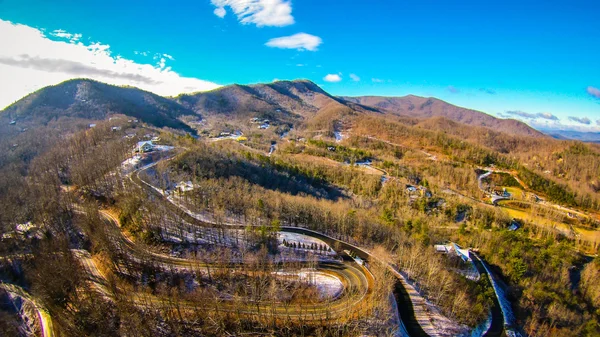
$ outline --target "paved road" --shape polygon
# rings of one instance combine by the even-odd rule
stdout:
[[[383,261],[379,260],[367,251],[346,242],[333,238],[321,233],[304,228],[298,227],[289,227],[283,226],[280,231],[303,234],[314,237],[322,240],[333,247],[340,247],[340,254],[344,250],[350,250],[356,253],[363,260],[384,264],[398,279],[395,289],[395,296],[398,305],[400,318],[402,325],[401,329],[404,336],[422,337],[429,336],[438,336],[437,331],[432,322],[435,319],[428,309],[424,299],[415,288],[410,285],[403,276],[394,267]],[[139,173],[152,167],[158,164],[158,161],[145,166],[134,172],[129,176],[133,183],[148,191],[148,192],[166,200],[166,205],[174,212],[189,223],[199,226],[213,226],[215,225],[204,220],[200,220],[188,213],[179,206],[170,200],[166,199],[162,191],[143,180],[139,177]],[[226,226],[243,229],[247,225],[231,224],[225,224]],[[170,160],[174,157],[172,157],[164,160]]]
[[[30,296],[28,292],[21,288],[15,285],[6,283],[0,283],[0,287],[9,292],[24,299],[26,301],[32,303],[37,313],[40,325],[41,333],[41,337],[51,337],[55,336],[53,325],[51,317],[46,309],[34,299]]]

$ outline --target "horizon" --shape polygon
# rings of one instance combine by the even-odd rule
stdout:
[[[167,3],[154,1],[143,6],[135,3],[122,4],[122,12],[111,10],[116,2],[97,4],[68,4],[65,0],[49,4],[35,0],[4,0],[0,5],[0,73],[5,74],[0,81],[0,107],[4,108],[35,90],[71,79],[84,77],[115,85],[129,85],[164,96],[210,90],[224,85],[266,83],[281,79],[309,79],[334,96],[370,96],[399,97],[410,95],[436,98],[458,106],[483,112],[498,118],[521,120],[536,129],[600,132],[600,69],[593,58],[600,53],[599,24],[593,14],[600,4],[589,1],[579,1],[574,4],[546,3],[542,7],[531,4],[520,6],[511,1],[498,5],[470,2],[451,5],[431,1],[421,4],[367,4],[355,0],[345,7],[323,4],[314,12],[315,2],[247,0],[239,2],[220,0],[184,3],[170,8],[173,13],[160,10]],[[342,32],[332,18],[341,17],[346,24]],[[112,18],[109,25],[101,23],[106,14]],[[425,12],[429,15],[424,21],[415,15]],[[136,13],[136,20],[127,20],[132,13]],[[405,14],[399,21],[394,13]]]

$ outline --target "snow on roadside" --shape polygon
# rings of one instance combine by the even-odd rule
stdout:
[[[289,249],[293,249],[283,245],[283,240],[289,243],[296,243],[296,245],[303,244],[309,248],[314,243],[317,247],[324,246],[326,250],[325,251],[313,250],[306,248],[296,248],[296,250],[309,251],[317,252],[321,255],[331,256],[335,256],[336,254],[334,250],[322,240],[302,234],[286,232],[279,232],[278,237],[279,249],[282,250]]]
[[[140,155],[136,155],[132,157],[125,160],[121,165],[122,170],[126,173],[128,173],[135,169],[137,166],[141,161],[142,157]]]
[[[276,275],[290,277],[288,276],[297,277],[301,281],[315,287],[319,293],[321,299],[332,299],[340,296],[345,287],[339,278],[336,277],[323,272],[317,271],[313,269],[304,269],[298,272],[293,272],[283,271],[275,272]]]

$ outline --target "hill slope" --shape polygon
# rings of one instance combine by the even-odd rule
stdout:
[[[259,117],[277,120],[284,122],[305,121],[323,114],[353,111],[367,111],[368,109],[352,102],[348,102],[330,95],[314,83],[307,80],[297,80],[293,81],[279,81],[267,84],[239,85],[235,84],[216,89],[212,91],[181,95],[174,98],[177,102],[201,115],[213,115],[224,114],[231,118],[242,118]]]
[[[341,97],[347,101],[352,102],[377,109],[382,112],[401,116],[421,118],[440,117],[444,117],[450,120],[464,124],[475,126],[480,126],[490,128],[500,132],[515,135],[521,135],[537,137],[544,137],[544,134],[519,121],[511,119],[499,119],[485,113],[456,106],[435,98],[428,98],[411,95],[401,97],[388,97],[372,96],[350,97]]]
[[[103,120],[111,113],[128,115],[155,126],[160,127],[164,126],[191,131],[189,127],[177,119],[181,115],[191,115],[195,113],[168,99],[134,87],[120,87],[85,79],[75,79],[41,89],[27,96],[6,108],[0,115],[3,124],[8,120],[15,120],[21,125],[32,127],[39,125],[45,125],[51,121],[63,118],[70,118],[90,120]]]

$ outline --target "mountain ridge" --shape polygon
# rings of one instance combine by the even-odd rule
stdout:
[[[226,116],[230,118],[246,119],[252,117],[262,117],[290,124],[303,123],[307,124],[330,125],[344,116],[350,114],[373,113],[402,117],[426,119],[440,116],[462,124],[483,127],[513,135],[537,137],[546,137],[546,135],[519,121],[511,119],[500,119],[480,111],[456,106],[436,98],[411,95],[397,97],[375,96],[333,96],[311,81],[304,79],[245,85],[233,84],[207,91],[168,97],[164,97],[133,87],[121,87],[87,79],[73,79],[37,90],[2,110],[0,117],[13,120],[36,120],[43,125],[54,118],[73,117],[88,120],[100,120],[112,113],[121,113],[141,120],[158,127],[166,126],[192,132],[191,128],[178,118],[185,116]]]

